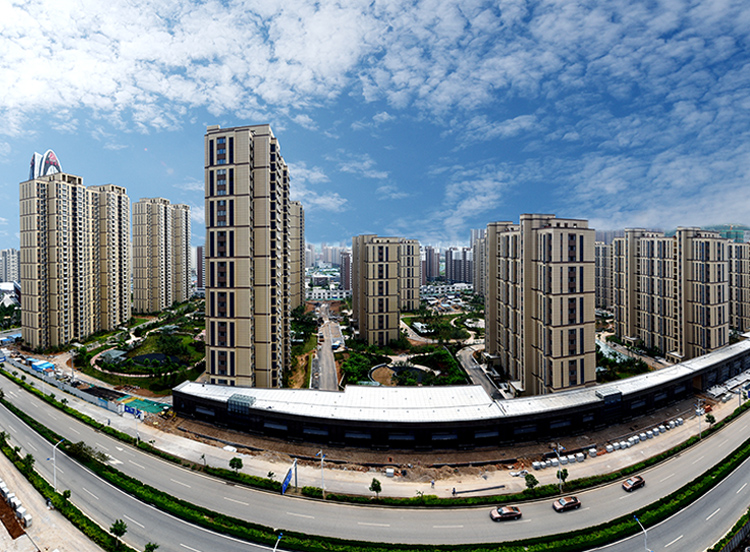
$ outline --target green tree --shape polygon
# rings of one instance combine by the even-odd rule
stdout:
[[[569,475],[568,470],[565,468],[561,469],[563,470],[558,470],[557,475],[558,478],[562,483],[564,485]]]
[[[371,484],[369,488],[370,491],[376,493],[376,497],[378,497],[380,492],[382,491],[382,486],[380,482],[377,478],[373,478]]]
[[[121,543],[120,539],[124,536],[127,531],[127,525],[122,519],[117,519],[110,528],[110,532],[115,536],[115,548],[119,550]]]
[[[62,492],[62,497],[64,502],[67,503],[71,496],[71,491],[68,489],[67,489]]]
[[[242,459],[238,457],[233,457],[235,458],[230,459],[229,464],[230,468],[234,470],[237,474],[239,470],[243,468],[243,463]]]
[[[710,413],[705,415],[705,420],[711,427],[716,421],[716,420],[713,414]]]
[[[23,457],[22,461],[23,469],[26,474],[28,474],[32,471],[35,460],[33,456],[30,453]]]
[[[144,548],[144,552],[155,552],[159,547],[159,545],[151,542],[150,542],[146,544]]]
[[[536,477],[532,474],[526,474],[525,479],[526,485],[528,489],[532,489],[537,486],[539,482]]]

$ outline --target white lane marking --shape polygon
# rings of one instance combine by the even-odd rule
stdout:
[[[677,542],[681,539],[682,539],[684,535],[681,535],[669,543],[665,545],[665,549],[666,548]]]
[[[433,528],[440,529],[457,529],[462,528],[465,526],[461,525],[433,525]]]
[[[124,514],[123,513],[123,517],[127,519],[133,523],[137,525],[143,529],[146,527],[132,518]]]
[[[55,420],[59,419],[56,416],[51,413],[47,412],[48,416]]]
[[[190,550],[194,552],[202,552],[196,549],[181,543],[180,542],[180,546],[186,549]]]
[[[718,508],[706,518],[706,521],[710,520],[713,516],[719,512],[721,508]]]
[[[248,503],[230,498],[228,497],[222,497],[226,500],[231,501],[238,504],[242,505],[249,506],[249,503]]]
[[[124,463],[123,462],[110,455],[108,455],[109,459],[109,461],[112,465],[116,465]]]
[[[37,408],[38,410],[39,406],[35,403],[31,403],[33,407]]]
[[[127,461],[135,465],[140,468],[145,470],[146,468],[140,464],[137,463],[131,460],[129,460]]]
[[[33,444],[29,443],[28,444],[29,448],[30,447],[34,450],[38,452],[38,450]]]
[[[693,465],[701,461],[704,457],[705,456],[700,456],[700,457],[691,463]]]
[[[183,482],[170,478],[171,481],[186,487],[189,488],[191,488],[191,486]]]
[[[659,481],[662,482],[663,482],[669,479],[675,475],[675,473],[672,473],[672,474],[666,477]]]
[[[72,431],[77,434],[80,435],[80,432],[75,429],[71,427],[70,426],[70,431]]]
[[[84,487],[81,487],[82,489],[96,499],[99,500],[99,498],[91,492]]]
[[[746,487],[748,483],[744,483],[736,492],[736,494],[738,494]]]
[[[16,432],[15,428],[12,425],[8,424],[9,429],[14,432]]]
[[[108,451],[110,449],[105,446],[98,443],[96,443],[97,446],[103,449]]]
[[[314,519],[314,516],[302,514],[287,512],[287,515],[304,518],[309,519]]]
[[[363,522],[358,522],[358,525],[366,526],[381,527],[390,527],[390,524],[371,523]]]
[[[619,500],[622,500],[628,498],[628,495],[624,495],[620,497]]]

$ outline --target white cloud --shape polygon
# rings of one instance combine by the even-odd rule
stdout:
[[[349,153],[339,150],[336,155],[329,158],[329,160],[336,162],[340,171],[346,173],[354,174],[365,178],[382,180],[388,178],[388,172],[375,169],[376,163],[369,154],[355,154]]]
[[[291,199],[301,202],[306,212],[318,210],[332,212],[343,212],[346,208],[347,199],[342,197],[336,192],[321,189],[322,185],[330,182],[328,177],[319,166],[308,168],[305,162],[289,164],[289,168],[291,180]]]
[[[376,189],[376,193],[380,196],[379,199],[384,200],[386,199],[395,200],[403,199],[410,196],[410,194],[401,190],[394,185],[389,184],[381,186]]]

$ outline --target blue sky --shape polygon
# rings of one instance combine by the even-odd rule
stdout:
[[[203,242],[203,136],[206,125],[272,124],[292,174],[292,198],[304,202],[307,241],[337,243],[359,233],[406,236],[434,246],[467,243],[470,230],[498,220],[517,220],[521,212],[541,212],[586,219],[598,230],[638,226],[665,228],[726,222],[750,223],[750,192],[750,8],[745,1],[618,0],[500,1],[270,1],[77,0],[31,1],[0,0],[0,203],[0,247],[18,247],[18,183],[27,178],[31,153],[54,149],[65,171],[83,176],[86,185],[113,183],[127,187],[130,198],[161,196],[193,207],[193,245]]]

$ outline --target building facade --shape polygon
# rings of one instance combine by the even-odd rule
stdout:
[[[674,236],[668,237],[661,232],[626,228],[624,237],[613,240],[613,296],[616,334],[626,342],[640,344],[661,354],[674,363],[706,354],[728,343],[731,317],[730,306],[730,241],[713,231],[679,227]]]
[[[218,126],[209,126],[205,135],[206,291],[206,367],[211,383],[233,386],[281,387],[283,373],[291,359],[291,295],[290,291],[291,248],[288,168],[280,152],[280,146],[269,125],[256,125],[223,129]]]
[[[352,291],[352,255],[350,251],[342,251],[340,255],[340,288],[343,290]]]
[[[472,252],[471,248],[466,247],[458,248],[453,247],[446,250],[445,255],[445,276],[447,281],[453,283],[472,283],[473,277],[473,269]]]
[[[612,297],[613,290],[612,277],[612,246],[603,242],[595,242],[595,295],[596,299],[595,304],[596,308],[600,309],[609,310],[613,304]]]
[[[359,329],[360,338],[369,344],[386,345],[400,336],[400,311],[405,310],[416,310],[419,306],[419,293],[421,278],[420,250],[418,241],[394,237],[379,237],[375,235],[360,235],[352,238],[352,288],[353,322]]]
[[[292,310],[305,303],[305,216],[303,207],[300,201],[290,201],[289,205],[290,237],[290,270],[289,274],[290,284],[290,308]]]
[[[594,232],[584,220],[558,219],[553,215],[523,214],[518,225],[508,222],[491,223],[487,228],[487,281],[485,350],[491,363],[507,376],[518,394],[539,395],[595,384]]]
[[[0,282],[15,282],[19,281],[19,277],[20,251],[12,248],[0,251]]]
[[[424,283],[430,282],[439,277],[440,275],[440,251],[431,246],[425,246],[424,249],[425,262],[424,267]]]
[[[131,314],[130,295],[130,203],[125,188],[112,185],[84,187],[81,177],[58,172],[20,183],[20,208],[22,311],[22,336],[27,345],[34,349],[47,349],[83,339],[99,331],[110,331],[127,322]]]
[[[140,313],[154,313],[163,311],[173,304],[186,301],[190,294],[190,206],[180,204],[174,205],[164,198],[143,198],[133,204],[133,311]]]

